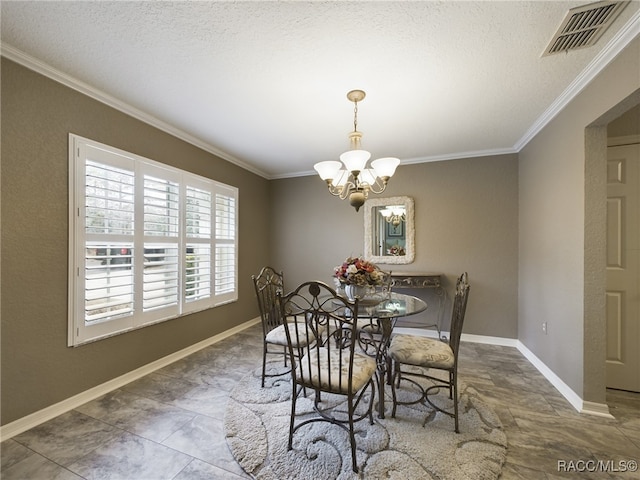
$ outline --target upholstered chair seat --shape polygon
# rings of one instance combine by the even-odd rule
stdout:
[[[289,321],[288,322],[277,327],[267,333],[266,338],[267,343],[287,347],[287,335],[284,328],[288,328],[293,343],[296,348],[306,346],[308,342],[313,343],[317,337],[311,333],[307,339],[304,323]]]
[[[348,366],[350,362],[349,353],[342,353],[338,350],[322,348],[311,350],[308,355],[301,359],[297,372],[298,377],[305,378],[310,386],[332,393],[348,394],[349,376]],[[353,367],[351,388],[356,392],[367,384],[376,371],[376,362],[372,357],[363,354],[353,353]],[[339,358],[341,354],[345,357]]]
[[[389,350],[389,355],[395,360],[402,364],[418,366],[428,365],[433,368],[448,369],[453,367],[455,359],[454,353],[449,344],[437,339],[412,335],[407,335],[401,334],[393,337]]]

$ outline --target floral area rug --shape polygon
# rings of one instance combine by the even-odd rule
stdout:
[[[473,480],[498,479],[506,458],[507,439],[498,417],[473,388],[460,385],[460,434],[455,434],[453,419],[419,404],[412,406],[399,406],[395,419],[391,417],[391,393],[388,385],[385,400],[387,414],[385,419],[379,419],[375,413],[373,426],[366,420],[356,423],[357,462],[360,471],[358,475],[352,472],[350,446],[347,432],[338,426],[325,422],[311,423],[294,432],[292,451],[287,449],[291,404],[291,383],[289,375],[267,378],[264,389],[260,385],[260,367],[239,382],[231,393],[225,416],[225,432],[228,445],[237,463],[253,478],[263,480],[387,479],[418,480],[438,479]],[[307,393],[309,398],[299,397],[298,408],[301,416],[313,415],[312,391]],[[323,394],[323,407],[344,409],[343,397]],[[447,392],[441,389],[434,404],[451,405]],[[415,398],[416,393],[408,387],[400,392],[402,398]]]

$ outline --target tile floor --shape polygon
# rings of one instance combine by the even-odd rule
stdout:
[[[242,332],[2,443],[0,479],[5,480],[121,479],[130,480],[160,480],[233,479],[248,478],[234,461],[225,442],[223,424],[226,400],[236,381],[248,371],[260,365],[261,353],[260,326],[254,326]],[[459,367],[461,380],[474,386],[495,409],[504,424],[508,440],[507,461],[503,469],[502,479],[638,479],[639,472],[577,472],[594,460],[608,461],[620,471],[619,461],[640,460],[640,395],[613,391],[608,392],[608,401],[615,419],[606,419],[579,414],[515,348],[469,343],[463,343]]]

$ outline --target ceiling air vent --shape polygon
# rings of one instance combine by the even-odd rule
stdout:
[[[550,42],[542,56],[579,49],[593,45],[606,30],[629,2],[625,1],[602,1],[569,10],[558,30]]]

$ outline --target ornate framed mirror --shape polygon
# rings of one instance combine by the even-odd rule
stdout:
[[[375,263],[388,264],[406,264],[414,262],[415,254],[414,200],[410,197],[404,196],[368,199],[365,203],[364,222],[365,258]]]

